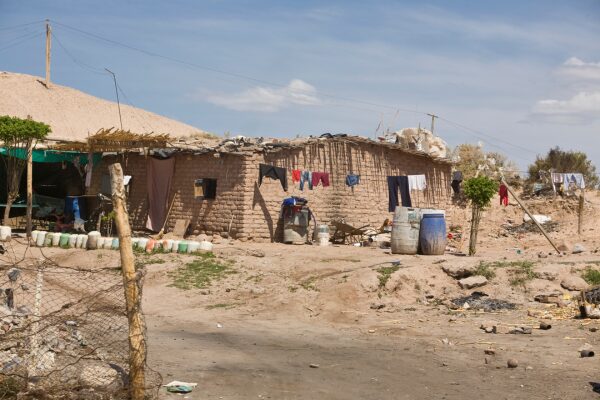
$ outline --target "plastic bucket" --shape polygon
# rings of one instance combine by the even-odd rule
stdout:
[[[11,237],[11,227],[9,226],[0,226],[0,241],[7,242],[5,241],[10,241]]]
[[[52,246],[59,246],[60,244],[61,234],[57,232],[54,232],[52,236]]]
[[[38,230],[33,230],[31,233],[31,239],[33,243],[37,242],[37,236],[39,232]]]
[[[139,240],[139,238],[132,238],[134,237],[131,238],[132,248],[136,249],[135,248],[138,246]]]
[[[156,242],[154,239],[148,239],[146,243],[145,250],[147,253],[151,253],[154,250]]]
[[[205,251],[212,251],[213,247],[213,245],[211,242],[205,241],[201,241],[200,244],[199,249]]]
[[[179,243],[182,241],[177,240],[173,240],[171,250],[173,252],[177,252],[179,247]]]
[[[36,246],[38,247],[42,247],[44,246],[46,233],[45,231],[40,231],[37,233],[36,240]]]
[[[97,231],[92,231],[88,233],[87,238],[87,248],[91,250],[93,250],[97,249],[99,244],[98,241],[100,237],[101,237],[99,232]]]
[[[417,254],[419,243],[419,235],[421,214],[419,208],[403,207],[397,207],[394,214],[391,235],[391,253],[396,254]]]
[[[103,245],[103,249],[112,249],[112,245],[113,239],[112,237],[105,237],[104,240],[105,238]]]
[[[113,237],[115,238],[112,238],[111,248],[114,249],[119,249],[119,239],[117,237]]]
[[[190,241],[188,244],[187,253],[193,253],[199,250],[200,244],[200,242],[196,241]]]
[[[186,241],[181,241],[178,245],[178,252],[181,253],[187,253],[188,246],[188,242]]]
[[[85,235],[79,234],[80,235],[76,235],[76,240],[75,247],[78,248],[83,248],[83,239]]]
[[[148,242],[148,238],[139,238],[137,246],[140,249],[145,250]]]
[[[445,251],[447,241],[446,232],[446,226],[445,219],[443,214],[424,214],[421,222],[419,238],[419,246],[422,254],[427,255],[443,255]]]
[[[163,243],[163,248],[164,252],[171,252],[172,250],[173,244],[173,240],[171,239],[164,239],[162,245]]]
[[[48,232],[45,236],[44,242],[44,246],[47,247],[51,247],[53,243],[53,239],[54,233],[50,232]]]
[[[74,248],[76,247],[77,241],[79,235],[75,234],[71,235],[69,235],[68,240],[68,246]]]

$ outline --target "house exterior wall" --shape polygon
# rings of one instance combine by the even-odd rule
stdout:
[[[447,208],[451,199],[450,178],[451,168],[449,164],[435,161],[428,157],[413,154],[375,144],[345,141],[323,140],[298,148],[283,148],[278,151],[266,153],[248,153],[244,155],[214,154],[193,155],[189,154],[176,154],[175,170],[169,199],[175,199],[167,224],[168,231],[174,227],[175,220],[189,218],[191,222],[188,233],[217,234],[243,240],[266,241],[280,241],[282,237],[282,224],[279,219],[281,202],[287,196],[305,197],[319,224],[341,219],[354,226],[370,225],[379,228],[385,218],[389,218],[387,176],[426,174],[427,190],[410,193],[414,207]],[[132,175],[132,180],[128,200],[131,222],[134,229],[144,229],[147,218],[146,156],[135,154],[104,157],[99,166],[95,167],[89,193],[100,193],[102,176],[108,174],[108,164],[120,162],[126,175]],[[291,169],[329,172],[330,186],[325,188],[320,185],[312,190],[300,191],[298,182],[292,182]],[[258,187],[259,163],[287,168],[288,193],[284,191],[279,181],[266,178]],[[194,198],[194,180],[201,178],[217,178],[217,194],[214,200],[201,200]],[[345,186],[346,175],[351,172],[360,175],[360,184],[352,188]]]
[[[250,198],[250,206],[244,216],[244,231],[248,239],[259,241],[280,241],[282,237],[282,224],[279,218],[281,201],[286,197],[297,196],[306,198],[311,209],[319,224],[341,219],[351,225],[358,227],[368,225],[375,227],[381,226],[385,218],[391,218],[392,214],[388,212],[388,195],[387,176],[426,174],[427,186],[426,191],[412,191],[411,198],[414,207],[429,208],[445,208],[450,204],[451,196],[450,179],[451,167],[448,163],[435,162],[428,157],[416,155],[374,144],[343,141],[324,140],[310,144],[300,149],[286,149],[266,154],[254,154],[248,166],[252,171],[246,174],[252,179],[253,190],[245,193]],[[291,173],[292,169],[328,172],[330,177],[330,186],[325,188],[320,185],[311,190],[300,191],[299,184],[292,182]],[[261,163],[287,168],[288,192],[284,191],[279,181],[268,178],[263,179],[262,185],[258,187],[258,170]],[[360,184],[351,188],[345,185],[345,176],[351,172],[360,175]]]

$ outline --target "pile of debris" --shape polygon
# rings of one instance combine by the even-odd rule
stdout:
[[[458,307],[465,309],[469,309],[482,310],[487,312],[503,310],[515,310],[516,305],[507,301],[498,299],[491,298],[485,293],[479,291],[475,291],[470,295],[452,299],[451,302]]]

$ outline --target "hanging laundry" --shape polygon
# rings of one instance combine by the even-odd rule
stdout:
[[[426,184],[426,179],[425,175],[421,174],[422,175],[408,175],[409,189],[410,190],[425,190],[427,185]]]
[[[508,191],[508,189],[506,185],[505,184],[501,184],[499,188],[500,204],[501,205],[507,206],[509,202]]]
[[[463,180],[463,175],[461,171],[454,171],[452,175],[452,179],[451,186],[453,190],[454,193],[456,194],[460,193],[460,185]]]
[[[283,188],[286,192],[288,190],[287,181],[287,172],[285,168],[276,167],[271,165],[261,164],[259,166],[259,188],[262,183],[263,177],[268,177],[272,179],[275,179],[280,181]]]
[[[292,180],[295,184],[295,182],[300,182],[301,177],[301,173],[303,173],[299,170],[292,170]]]
[[[551,178],[553,190],[555,192],[556,192],[558,187],[559,189],[564,180],[564,174],[560,173],[551,173]]]
[[[299,187],[302,192],[303,192],[305,183],[308,183],[308,186],[309,190],[313,190],[312,176],[312,172],[308,171],[303,171],[301,175],[300,181],[300,185]]]
[[[564,184],[566,190],[569,190],[574,187],[575,188],[583,189],[585,188],[585,184],[583,174],[579,173],[565,173],[563,179]]]
[[[350,174],[348,174],[345,181],[347,186],[352,187],[359,184],[360,182],[360,175]]]
[[[313,187],[318,186],[319,182],[322,182],[323,187],[327,187],[330,186],[329,179],[329,174],[324,172],[312,172],[312,181]]]
[[[411,202],[408,178],[407,176],[387,176],[388,185],[389,205],[389,212],[394,212],[396,207],[401,204],[404,207],[412,207],[412,202]],[[400,191],[400,203],[398,196],[398,191]]]

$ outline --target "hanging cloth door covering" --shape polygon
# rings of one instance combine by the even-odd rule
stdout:
[[[62,151],[39,149],[34,149],[32,155],[32,162],[47,163],[72,162],[77,157],[79,157],[79,164],[84,165],[88,163],[88,153],[84,153],[73,151]],[[27,156],[26,149],[18,149],[9,151],[5,148],[0,148],[0,155],[7,155],[25,160]],[[102,153],[93,153],[93,164],[97,165],[100,161],[102,157]]]
[[[167,216],[168,200],[175,167],[175,158],[163,159],[159,159],[148,157],[146,169],[148,204],[148,217],[146,225],[147,229],[157,232],[161,230]]]

